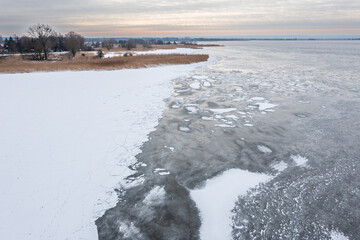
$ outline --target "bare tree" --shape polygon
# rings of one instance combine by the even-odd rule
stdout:
[[[84,44],[85,40],[84,37],[79,34],[76,33],[72,31],[65,35],[65,46],[67,50],[71,52],[72,56],[75,57],[77,51],[84,48]]]
[[[132,48],[136,48],[137,46],[136,41],[134,39],[130,39],[125,43],[125,47],[127,50],[131,50]]]
[[[57,33],[48,25],[40,24],[36,24],[38,25],[31,26],[28,31],[29,35],[33,38],[38,42],[37,46],[40,48],[44,55],[43,59],[47,60],[48,58],[48,54],[49,50],[54,43],[54,40],[57,35]]]
[[[117,42],[115,39],[107,39],[109,40],[104,40],[102,43],[102,47],[108,48],[106,49],[108,50],[112,49]]]
[[[2,50],[4,46],[4,42],[2,37],[0,34],[0,50]]]

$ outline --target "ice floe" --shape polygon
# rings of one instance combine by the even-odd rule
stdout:
[[[216,127],[229,128],[233,128],[236,126],[225,124],[215,124]]]
[[[279,105],[275,104],[272,104],[267,102],[261,103],[260,102],[255,104],[258,106],[259,111],[262,111],[273,108]]]
[[[189,112],[187,113],[193,114],[197,114],[199,110],[196,106],[191,106],[193,105],[189,106],[186,106],[185,109]]]
[[[209,109],[210,111],[216,114],[220,114],[236,111],[237,109],[235,108],[226,108],[222,109]]]
[[[211,87],[212,85],[210,82],[206,81],[204,81],[203,84],[204,87]]]
[[[194,82],[189,85],[192,89],[197,89],[197,90],[201,88],[200,83],[201,82]]]

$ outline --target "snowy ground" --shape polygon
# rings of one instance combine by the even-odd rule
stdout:
[[[202,49],[181,48],[175,48],[177,49],[158,49],[147,51],[130,51],[133,55],[139,55],[158,54],[193,54],[202,50]],[[125,52],[109,52],[104,55],[104,58],[110,58],[122,56],[126,53],[130,52],[128,51],[123,51]]]
[[[139,153],[142,143],[148,139],[148,135],[158,123],[165,106],[164,99],[171,95],[170,80],[187,73],[200,64],[172,66],[132,70],[35,73],[21,74],[0,74],[0,143],[1,147],[0,158],[0,232],[1,238],[9,240],[28,239],[32,240],[49,239],[98,239],[94,221],[103,214],[105,210],[115,205],[118,197],[113,190],[121,184],[126,185],[123,178],[133,172],[127,167],[135,161],[135,155]]]

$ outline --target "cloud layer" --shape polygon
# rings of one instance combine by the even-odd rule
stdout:
[[[105,2],[98,0],[50,0],[1,0],[0,19],[0,34],[6,36],[14,33],[20,35],[25,33],[28,26],[37,23],[44,23],[52,25],[59,31],[66,32],[73,30],[90,37],[101,36],[213,36],[219,35],[224,36],[229,35],[233,36],[246,35],[313,35],[360,35],[360,1],[348,0],[277,0],[273,1],[263,0],[246,1],[242,0],[184,0],[180,1],[160,0],[141,0],[137,1],[123,0],[110,0]]]

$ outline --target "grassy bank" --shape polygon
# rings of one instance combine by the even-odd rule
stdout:
[[[118,57],[101,59],[95,58],[85,58],[67,59],[65,58],[61,61],[36,61],[24,60],[19,56],[6,59],[0,60],[0,73],[32,72],[37,71],[52,71],[75,70],[110,70],[128,68],[142,68],[152,66],[172,64],[187,64],[205,61],[208,59],[209,55],[197,55],[175,54],[168,54],[160,55],[151,54],[147,55],[141,55],[125,57]]]

